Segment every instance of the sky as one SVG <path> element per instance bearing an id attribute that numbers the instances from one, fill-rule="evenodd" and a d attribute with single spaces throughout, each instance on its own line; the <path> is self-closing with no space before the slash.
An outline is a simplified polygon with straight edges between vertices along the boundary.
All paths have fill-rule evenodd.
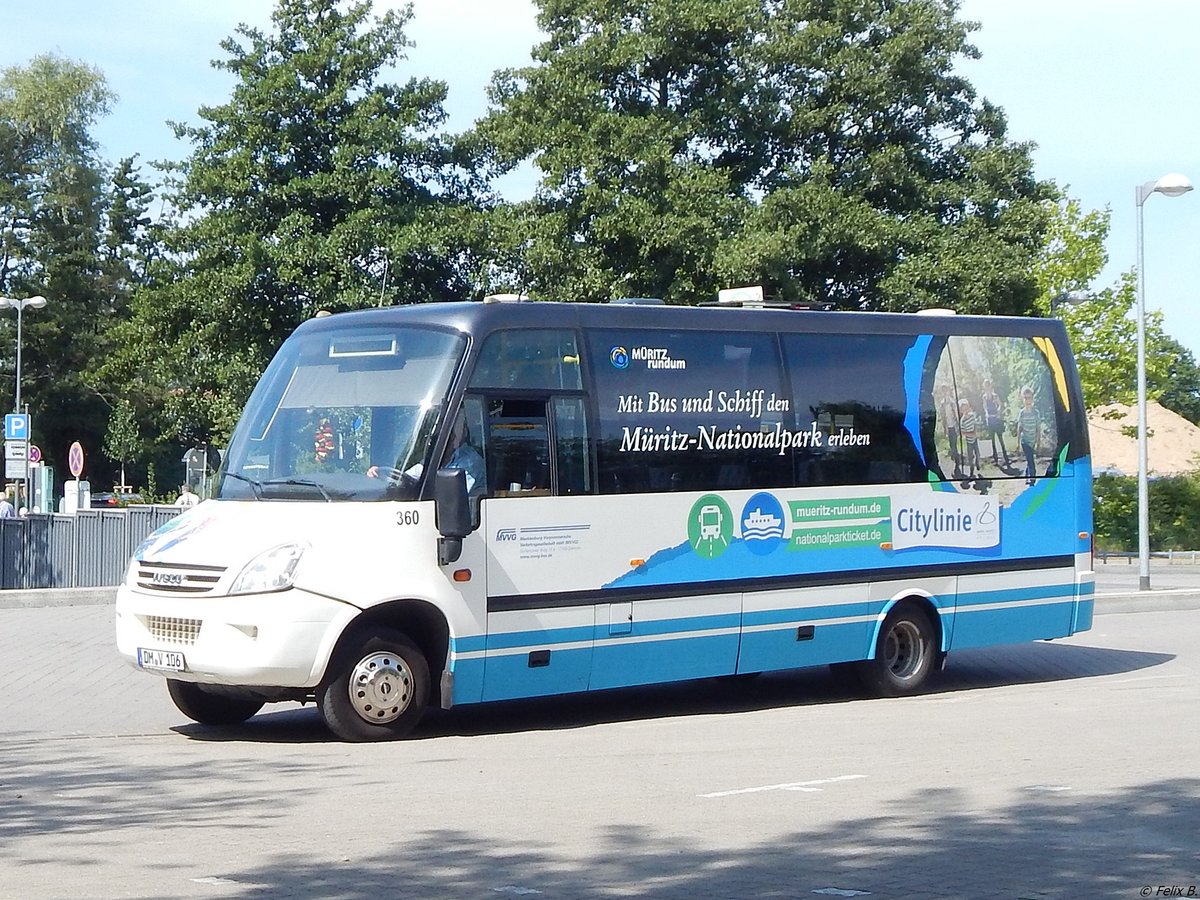
<path id="1" fill-rule="evenodd" d="M 1087 209 L 1110 209 L 1109 264 L 1091 288 L 1106 288 L 1137 262 L 1135 187 L 1169 173 L 1181 172 L 1200 184 L 1200 118 L 1195 90 L 1200 82 L 1200 57 L 1192 43 L 1200 31 L 1200 4 L 1192 0 L 962 0 L 961 18 L 980 23 L 972 38 L 982 55 L 959 66 L 979 93 L 1006 111 L 1011 139 L 1032 143 L 1036 176 L 1056 182 Z M 0 67 L 25 64 L 38 53 L 54 52 L 101 68 L 119 99 L 94 131 L 106 159 L 113 162 L 137 152 L 142 160 L 185 158 L 189 146 L 175 139 L 167 121 L 198 123 L 197 108 L 224 102 L 233 83 L 229 75 L 211 68 L 210 61 L 223 55 L 219 45 L 242 22 L 265 29 L 270 26 L 271 0 L 17 0 L 0 0 Z M 493 70 L 526 64 L 538 34 L 533 0 L 416 0 L 408 34 L 413 43 L 398 77 L 430 77 L 447 81 L 449 128 L 463 130 L 487 109 L 485 89 Z M 1200 251 L 1200 190 L 1174 199 L 1155 193 L 1143 204 L 1146 308 L 1162 310 L 1165 330 L 1200 359 Z M 377 11 L 398 4 L 393 0 L 376 0 Z"/>

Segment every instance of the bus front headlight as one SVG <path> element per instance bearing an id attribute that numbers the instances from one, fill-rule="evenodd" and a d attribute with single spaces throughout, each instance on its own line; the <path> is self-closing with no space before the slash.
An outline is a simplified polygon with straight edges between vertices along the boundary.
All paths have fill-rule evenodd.
<path id="1" fill-rule="evenodd" d="M 308 547 L 308 543 L 289 543 L 272 548 L 260 554 L 249 562 L 238 575 L 230 589 L 230 594 L 259 593 L 285 590 L 292 586 L 298 564 L 304 552 Z"/>

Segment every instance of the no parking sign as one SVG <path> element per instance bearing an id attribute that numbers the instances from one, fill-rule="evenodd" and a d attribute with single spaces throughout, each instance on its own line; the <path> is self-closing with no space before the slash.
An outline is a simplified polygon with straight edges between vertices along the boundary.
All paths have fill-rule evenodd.
<path id="1" fill-rule="evenodd" d="M 74 478 L 78 479 L 82 473 L 84 466 L 84 452 L 80 443 L 77 441 L 70 446 L 68 456 L 68 466 Z"/>

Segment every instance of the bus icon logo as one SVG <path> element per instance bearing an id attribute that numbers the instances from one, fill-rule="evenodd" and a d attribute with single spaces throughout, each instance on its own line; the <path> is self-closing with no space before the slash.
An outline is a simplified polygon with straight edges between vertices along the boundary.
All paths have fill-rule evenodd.
<path id="1" fill-rule="evenodd" d="M 630 359 L 627 349 L 621 346 L 613 346 L 610 351 L 610 360 L 614 368 L 620 369 L 624 369 L 628 367 Z"/>
<path id="2" fill-rule="evenodd" d="M 695 553 L 703 558 L 714 559 L 724 553 L 730 544 L 733 532 L 733 518 L 730 508 L 723 499 L 715 495 L 707 495 L 698 499 L 692 507 L 688 517 L 688 531 L 689 541 Z"/>

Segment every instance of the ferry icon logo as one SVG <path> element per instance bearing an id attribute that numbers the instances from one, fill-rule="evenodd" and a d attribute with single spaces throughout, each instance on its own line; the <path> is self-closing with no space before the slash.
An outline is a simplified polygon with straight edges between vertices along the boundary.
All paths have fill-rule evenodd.
<path id="1" fill-rule="evenodd" d="M 774 551 L 784 543 L 785 516 L 781 503 L 771 493 L 761 492 L 754 495 L 746 502 L 741 515 L 741 536 L 748 549 L 759 555 L 765 555 Z"/>

